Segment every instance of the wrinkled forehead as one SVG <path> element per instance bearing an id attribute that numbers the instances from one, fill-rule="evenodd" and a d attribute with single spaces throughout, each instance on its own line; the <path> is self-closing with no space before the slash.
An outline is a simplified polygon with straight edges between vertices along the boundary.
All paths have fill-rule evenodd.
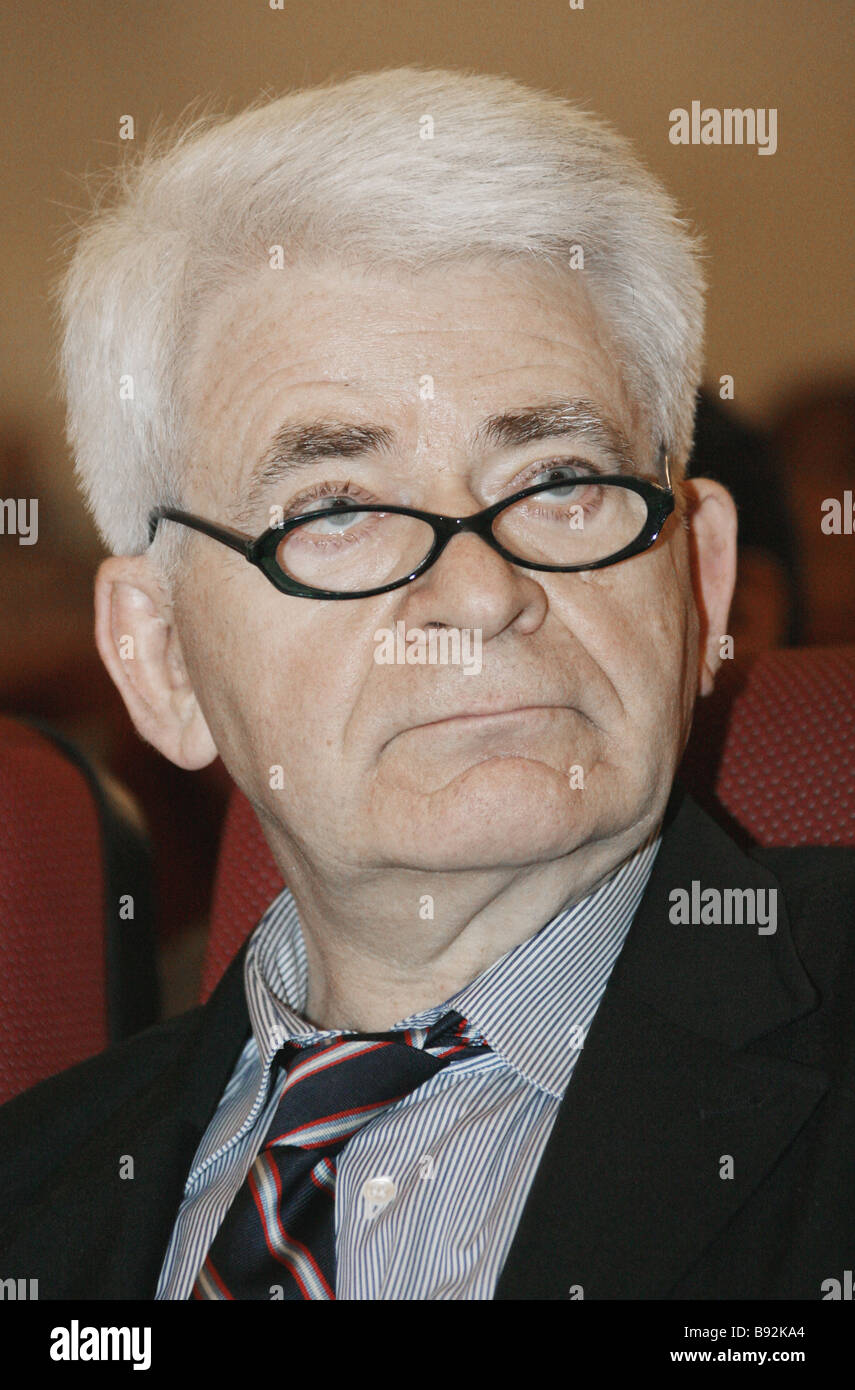
<path id="1" fill-rule="evenodd" d="M 491 417 L 554 402 L 584 402 L 615 435 L 637 448 L 648 424 L 640 402 L 630 399 L 620 368 L 620 349 L 582 279 L 571 272 L 471 261 L 411 274 L 394 268 L 370 270 L 327 263 L 254 273 L 234 281 L 201 312 L 189 350 L 185 378 L 185 416 L 193 456 L 203 452 L 207 469 L 217 468 L 226 487 L 241 486 L 278 433 L 320 418 L 388 430 L 419 466 L 450 467 Z"/>

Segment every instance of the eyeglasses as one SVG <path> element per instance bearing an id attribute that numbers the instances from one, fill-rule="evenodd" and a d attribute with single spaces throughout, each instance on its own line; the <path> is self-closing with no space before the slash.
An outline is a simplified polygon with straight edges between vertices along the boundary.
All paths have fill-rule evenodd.
<path id="1" fill-rule="evenodd" d="M 339 503 L 284 519 L 255 538 L 180 510 L 162 507 L 150 512 L 149 543 L 153 541 L 159 520 L 171 520 L 192 528 L 237 551 L 258 568 L 279 591 L 293 596 L 330 600 L 365 598 L 388 592 L 413 581 L 435 564 L 453 537 L 467 532 L 478 536 L 506 560 L 525 569 L 564 573 L 605 568 L 651 548 L 675 505 L 667 456 L 662 450 L 666 487 L 635 477 L 578 472 L 574 467 L 550 466 L 551 478 L 526 488 L 469 517 L 451 517 L 411 508 L 379 504 Z"/>

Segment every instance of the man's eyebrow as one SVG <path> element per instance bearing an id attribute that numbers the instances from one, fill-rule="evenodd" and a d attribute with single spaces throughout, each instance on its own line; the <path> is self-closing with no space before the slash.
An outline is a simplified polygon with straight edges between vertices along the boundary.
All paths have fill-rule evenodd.
<path id="1" fill-rule="evenodd" d="M 393 432 L 381 426 L 362 425 L 329 419 L 319 419 L 301 423 L 286 423 L 278 429 L 251 474 L 246 492 L 242 495 L 240 509 L 235 520 L 248 522 L 266 495 L 270 486 L 292 476 L 323 458 L 348 458 L 390 450 L 394 441 Z"/>
<path id="2" fill-rule="evenodd" d="M 634 470 L 637 466 L 632 446 L 623 431 L 591 399 L 555 400 L 534 406 L 491 416 L 478 427 L 475 439 L 476 445 L 509 448 L 552 437 L 571 436 L 578 437 L 605 453 L 618 468 Z"/>

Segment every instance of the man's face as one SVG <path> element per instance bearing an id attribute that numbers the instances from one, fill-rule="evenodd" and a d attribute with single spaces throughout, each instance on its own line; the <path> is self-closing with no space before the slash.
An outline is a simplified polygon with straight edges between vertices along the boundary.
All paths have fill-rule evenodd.
<path id="1" fill-rule="evenodd" d="M 301 860 L 326 877 L 393 866 L 435 870 L 537 864 L 593 843 L 639 843 L 664 808 L 697 685 L 697 620 L 691 594 L 686 533 L 673 517 L 652 550 L 610 568 L 567 574 L 528 571 L 510 564 L 474 535 L 457 535 L 434 566 L 410 585 L 364 600 L 328 601 L 286 596 L 236 553 L 194 532 L 174 608 L 184 659 L 209 730 L 229 770 L 260 811 L 285 867 Z M 226 292 L 201 321 L 186 377 L 196 461 L 188 476 L 187 507 L 206 518 L 260 535 L 271 523 L 271 508 L 317 510 L 333 497 L 408 505 L 448 515 L 470 514 L 533 482 L 559 458 L 611 462 L 581 436 L 539 439 L 502 447 L 472 441 L 485 418 L 559 401 L 587 400 L 630 442 L 643 475 L 655 473 L 646 420 L 625 394 L 614 346 L 598 322 L 579 278 L 473 263 L 422 274 L 362 273 L 331 265 L 261 274 Z M 252 473 L 279 428 L 320 421 L 383 428 L 393 439 L 382 450 L 316 459 L 293 475 L 272 481 L 244 516 Z M 483 666 L 476 676 L 453 664 L 377 664 L 375 634 L 403 620 L 407 631 L 435 626 L 481 630 Z M 284 769 L 284 787 L 270 786 L 276 764 Z"/>

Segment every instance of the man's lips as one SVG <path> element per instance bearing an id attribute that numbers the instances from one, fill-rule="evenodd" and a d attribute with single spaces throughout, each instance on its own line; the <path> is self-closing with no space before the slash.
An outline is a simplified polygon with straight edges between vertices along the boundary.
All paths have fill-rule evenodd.
<path id="1" fill-rule="evenodd" d="M 411 726 L 411 728 L 428 728 L 451 723 L 461 725 L 467 722 L 482 722 L 492 721 L 497 722 L 514 718 L 569 709 L 568 705 L 548 704 L 515 705 L 499 708 L 491 708 L 468 710 L 446 715 Z"/>

